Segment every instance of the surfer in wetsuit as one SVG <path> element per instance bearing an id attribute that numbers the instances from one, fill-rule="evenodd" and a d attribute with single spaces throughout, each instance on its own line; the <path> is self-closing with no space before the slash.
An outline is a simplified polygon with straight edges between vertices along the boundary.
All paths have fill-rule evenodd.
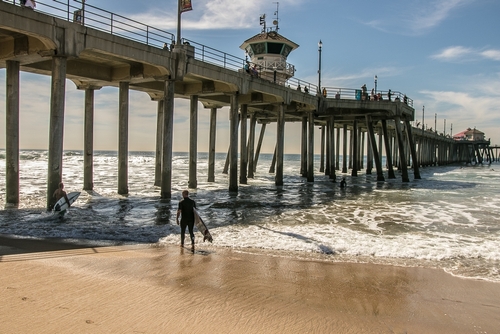
<path id="1" fill-rule="evenodd" d="M 194 251 L 194 231 L 193 233 L 195 217 L 194 215 L 193 208 L 196 208 L 196 202 L 189 197 L 189 193 L 187 189 L 182 192 L 183 199 L 179 202 L 176 220 L 178 226 L 179 224 L 179 216 L 181 216 L 180 224 L 181 230 L 181 247 L 185 246 L 184 245 L 185 231 L 186 227 L 188 227 L 191 240 L 191 247 Z"/>
<path id="2" fill-rule="evenodd" d="M 57 203 L 57 201 L 63 197 L 64 197 L 69 207 L 71 206 L 71 204 L 67 196 L 67 194 L 64 190 L 64 186 L 63 182 L 60 182 L 59 185 L 58 189 L 55 190 L 53 194 L 53 198 L 55 198 L 55 203 Z"/>
<path id="3" fill-rule="evenodd" d="M 346 188 L 346 181 L 345 177 L 341 180 L 340 184 L 340 188 Z"/>

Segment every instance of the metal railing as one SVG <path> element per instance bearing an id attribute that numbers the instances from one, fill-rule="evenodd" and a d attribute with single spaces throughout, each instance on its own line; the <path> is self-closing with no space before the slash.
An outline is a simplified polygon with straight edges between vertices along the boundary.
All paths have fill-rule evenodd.
<path id="1" fill-rule="evenodd" d="M 183 38 L 181 43 L 191 45 L 194 49 L 194 55 L 195 59 L 225 68 L 237 71 L 244 68 L 245 63 L 244 59 L 218 50 L 204 45 L 188 39 Z"/>
<path id="2" fill-rule="evenodd" d="M 326 95 L 325 97 L 329 98 L 342 99 L 358 100 L 367 101 L 389 101 L 388 91 L 377 90 L 377 93 L 372 96 L 372 94 L 367 92 L 363 93 L 363 89 L 341 88 L 329 87 L 325 87 Z M 409 98 L 404 94 L 398 91 L 391 91 L 391 95 L 390 100 L 394 102 L 399 101 L 404 103 L 413 108 L 413 100 Z"/>
<path id="3" fill-rule="evenodd" d="M 82 2 L 78 0 L 54 0 L 50 1 L 36 1 L 36 11 L 46 14 L 68 21 L 84 25 L 88 27 L 148 45 L 162 48 L 165 43 L 172 43 L 175 39 L 175 35 L 165 30 L 159 29 L 108 11 Z M 20 0 L 3 0 L 15 4 L 20 4 Z"/>
<path id="4" fill-rule="evenodd" d="M 85 3 L 80 0 L 54 0 L 50 1 L 36 1 L 36 11 L 98 30 L 151 46 L 162 48 L 167 44 L 173 45 L 175 41 L 175 35 L 167 31 L 159 29 Z M 228 69 L 240 72 L 244 70 L 247 60 L 187 39 L 182 39 L 181 43 L 191 45 L 194 49 L 194 58 L 198 60 Z M 340 99 L 370 99 L 370 96 L 363 95 L 361 89 L 341 88 L 326 87 L 326 98 L 336 98 L 337 92 Z M 284 82 L 276 82 L 276 84 L 283 85 L 291 89 L 298 90 L 313 95 L 323 94 L 317 85 L 292 77 Z M 256 62 L 257 78 L 264 71 L 273 71 L 275 67 L 289 74 L 295 74 L 295 67 L 285 62 L 280 62 L 275 64 L 267 63 L 261 64 Z M 413 107 L 413 101 L 400 92 L 395 91 L 391 93 L 393 101 L 397 96 L 402 101 Z M 15 5 L 20 4 L 20 0 L 2 0 Z M 388 91 L 379 91 L 385 100 L 387 96 Z M 271 81 L 268 76 L 261 80 Z"/>

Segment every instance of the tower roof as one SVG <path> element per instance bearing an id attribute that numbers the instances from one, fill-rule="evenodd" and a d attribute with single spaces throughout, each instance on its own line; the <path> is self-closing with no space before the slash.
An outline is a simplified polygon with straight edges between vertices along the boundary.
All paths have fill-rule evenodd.
<path id="1" fill-rule="evenodd" d="M 281 35 L 275 31 L 272 31 L 268 32 L 263 32 L 252 37 L 243 42 L 243 44 L 239 47 L 244 50 L 248 47 L 247 46 L 249 45 L 260 42 L 273 42 L 284 43 L 288 45 L 292 48 L 292 50 L 296 49 L 300 46 L 299 45 Z"/>

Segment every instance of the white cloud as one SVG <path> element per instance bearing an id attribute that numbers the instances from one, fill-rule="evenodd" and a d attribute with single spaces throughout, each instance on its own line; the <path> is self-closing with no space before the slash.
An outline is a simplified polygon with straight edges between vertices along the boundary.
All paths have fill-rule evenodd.
<path id="1" fill-rule="evenodd" d="M 388 16 L 383 19 L 374 20 L 364 23 L 374 28 L 389 33 L 397 33 L 403 35 L 421 35 L 427 33 L 434 28 L 449 18 L 452 13 L 459 8 L 474 2 L 475 0 L 421 0 L 413 1 L 408 4 L 393 6 L 387 10 Z"/>
<path id="2" fill-rule="evenodd" d="M 438 60 L 453 62 L 474 61 L 485 59 L 497 61 L 500 61 L 500 50 L 491 49 L 489 50 L 480 50 L 466 47 L 462 46 L 452 46 L 442 50 L 438 53 L 430 57 Z"/>
<path id="3" fill-rule="evenodd" d="M 421 33 L 426 32 L 431 29 L 440 24 L 450 16 L 452 11 L 458 8 L 473 2 L 474 1 L 468 0 L 437 0 L 432 2 L 427 6 L 422 6 L 420 10 L 417 10 L 413 20 L 411 22 L 411 29 L 416 33 Z M 422 5 L 422 3 L 418 1 L 417 5 Z"/>
<path id="4" fill-rule="evenodd" d="M 459 132 L 469 127 L 473 128 L 476 127 L 485 133 L 487 137 L 492 139 L 492 144 L 496 143 L 500 143 L 500 133 L 497 132 L 500 125 L 500 117 L 498 114 L 498 101 L 500 98 L 500 73 L 488 78 L 481 76 L 464 78 L 464 82 L 468 82 L 466 91 L 419 91 L 425 101 L 425 111 L 426 115 L 430 115 L 424 122 L 429 126 L 434 126 L 434 113 L 436 113 L 441 123 L 443 119 L 447 119 L 448 126 L 453 124 L 454 133 Z M 416 118 L 420 121 L 421 114 L 421 110 L 416 110 L 417 114 Z M 443 127 L 438 126 L 438 130 Z"/>
<path id="5" fill-rule="evenodd" d="M 487 50 L 480 53 L 483 57 L 484 57 L 488 59 L 494 60 L 496 61 L 500 61 L 500 50 Z"/>
<path id="6" fill-rule="evenodd" d="M 446 48 L 439 53 L 431 56 L 431 58 L 448 61 L 458 60 L 475 53 L 475 51 L 469 48 L 466 48 L 462 46 L 454 46 Z"/>
<path id="7" fill-rule="evenodd" d="M 268 18 L 268 24 L 276 8 L 274 3 L 272 3 L 267 0 L 255 0 L 251 1 L 243 0 L 210 0 L 203 2 L 197 2 L 193 4 L 193 11 L 186 12 L 182 14 L 182 27 L 186 29 L 202 30 L 211 29 L 244 29 L 254 27 L 258 27 L 260 15 L 265 13 Z M 173 12 L 159 11 L 155 9 L 147 13 L 143 13 L 135 15 L 127 15 L 133 19 L 140 22 L 148 22 L 149 25 L 162 29 L 175 30 L 177 25 L 177 13 Z M 279 5 L 287 5 L 291 6 L 303 2 L 303 0 L 282 0 Z"/>

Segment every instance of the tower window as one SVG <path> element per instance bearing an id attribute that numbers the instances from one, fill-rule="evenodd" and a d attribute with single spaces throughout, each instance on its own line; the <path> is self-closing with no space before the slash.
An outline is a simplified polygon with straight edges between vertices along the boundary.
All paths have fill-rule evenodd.
<path id="1" fill-rule="evenodd" d="M 271 54 L 281 54 L 282 48 L 283 48 L 283 44 L 281 43 L 267 43 L 268 49 L 268 53 Z"/>

